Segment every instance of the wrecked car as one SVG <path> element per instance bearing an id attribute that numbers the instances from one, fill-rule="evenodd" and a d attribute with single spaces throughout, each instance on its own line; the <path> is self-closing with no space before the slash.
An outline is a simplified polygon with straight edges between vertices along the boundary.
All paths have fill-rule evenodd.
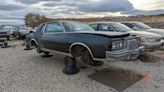
<path id="1" fill-rule="evenodd" d="M 31 33 L 26 34 L 25 38 L 24 42 L 25 40 L 25 46 L 26 46 L 25 50 L 31 50 L 33 46 L 36 46 L 35 41 L 34 33 L 38 30 L 40 29 L 36 28 L 32 31 L 29 32 Z M 41 25 L 39 27 L 43 25 L 41 23 Z"/>
<path id="2" fill-rule="evenodd" d="M 130 28 L 118 22 L 95 22 L 97 23 L 93 23 L 89 24 L 94 30 L 99 31 L 115 32 L 126 32 L 131 34 L 132 35 L 136 35 L 142 37 L 140 38 L 141 42 L 140 45 L 145 46 L 146 49 L 155 49 L 161 47 L 163 45 L 164 41 L 163 41 L 161 36 L 160 35 L 149 32 L 143 31 L 137 31 L 133 30 Z"/>
<path id="3" fill-rule="evenodd" d="M 120 60 L 126 60 L 135 59 L 139 56 L 144 52 L 144 46 L 139 46 L 140 41 L 138 36 L 131 36 L 127 33 L 111 32 L 100 32 L 93 30 L 89 25 L 78 22 L 66 21 L 57 21 L 55 22 L 50 22 L 42 24 L 34 34 L 37 51 L 39 53 L 41 53 L 48 54 L 52 52 L 56 52 L 62 54 L 75 58 L 80 57 L 81 61 L 88 64 L 93 65 L 99 65 L 102 61 L 106 60 L 110 61 L 115 60 L 113 61 Z M 70 59 L 65 59 L 66 65 L 68 64 L 69 60 Z"/>
<path id="4" fill-rule="evenodd" d="M 7 30 L 0 29 L 0 38 L 7 38 L 8 41 L 10 38 L 10 32 Z"/>
<path id="5" fill-rule="evenodd" d="M 26 35 L 30 33 L 31 30 L 32 32 L 32 29 L 28 27 L 22 26 L 20 26 L 18 32 L 18 34 L 19 38 L 23 38 L 23 40 L 26 36 Z"/>

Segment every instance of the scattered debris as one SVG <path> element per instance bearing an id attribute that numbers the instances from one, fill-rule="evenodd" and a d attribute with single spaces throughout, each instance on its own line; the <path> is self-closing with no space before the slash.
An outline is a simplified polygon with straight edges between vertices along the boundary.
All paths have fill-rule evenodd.
<path id="1" fill-rule="evenodd" d="M 8 42 L 3 40 L 0 40 L 0 47 L 3 48 L 7 48 L 12 46 L 8 46 Z"/>
<path id="2" fill-rule="evenodd" d="M 143 53 L 143 55 L 139 57 L 140 60 L 146 62 L 155 62 L 159 61 L 164 60 L 164 51 L 154 50 L 156 51 L 147 52 L 146 51 L 144 55 Z"/>
<path id="3" fill-rule="evenodd" d="M 112 68 L 108 68 L 101 71 L 97 71 L 97 72 L 88 76 L 88 77 L 101 83 L 111 87 L 114 88 L 119 91 L 123 91 L 124 90 L 130 86 L 143 78 L 143 76 L 139 74 L 132 72 L 134 71 L 125 70 L 125 69 L 110 67 Z"/>

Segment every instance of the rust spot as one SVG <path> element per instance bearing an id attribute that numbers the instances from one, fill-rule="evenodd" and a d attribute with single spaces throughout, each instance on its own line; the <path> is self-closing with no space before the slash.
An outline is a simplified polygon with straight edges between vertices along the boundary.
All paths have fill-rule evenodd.
<path id="1" fill-rule="evenodd" d="M 148 74 L 144 74 L 146 75 L 142 75 L 144 76 L 143 79 L 143 80 L 147 81 L 152 79 L 151 78 Z"/>

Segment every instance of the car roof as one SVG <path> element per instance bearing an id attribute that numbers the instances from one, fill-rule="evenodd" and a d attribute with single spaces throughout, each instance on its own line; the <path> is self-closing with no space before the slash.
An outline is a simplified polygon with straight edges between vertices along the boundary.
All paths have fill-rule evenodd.
<path id="1" fill-rule="evenodd" d="M 119 23 L 139 23 L 141 22 L 135 21 L 122 21 Z"/>
<path id="2" fill-rule="evenodd" d="M 119 22 L 115 22 L 105 21 L 102 21 L 98 22 L 92 22 L 87 24 L 91 24 L 102 23 L 107 23 L 105 24 L 112 23 L 121 23 Z"/>
<path id="3" fill-rule="evenodd" d="M 60 20 L 58 21 L 50 21 L 45 23 L 47 23 L 60 22 L 74 22 L 81 23 L 83 22 L 77 21 L 68 21 L 64 20 Z"/>

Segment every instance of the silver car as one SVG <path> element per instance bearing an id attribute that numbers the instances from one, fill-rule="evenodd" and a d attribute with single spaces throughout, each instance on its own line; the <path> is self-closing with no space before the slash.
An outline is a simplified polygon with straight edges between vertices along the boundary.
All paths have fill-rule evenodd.
<path id="1" fill-rule="evenodd" d="M 27 27 L 23 26 L 21 27 L 19 27 L 19 29 L 18 33 L 20 38 L 25 38 L 26 35 L 30 33 L 30 31 L 33 31 Z"/>
<path id="2" fill-rule="evenodd" d="M 162 36 L 163 40 L 164 38 L 164 29 L 161 29 L 153 28 L 141 22 L 127 21 L 129 22 L 122 22 L 122 24 L 123 24 L 134 30 L 140 31 L 144 31 L 154 33 Z"/>
<path id="3" fill-rule="evenodd" d="M 0 29 L 0 38 L 7 38 L 8 41 L 10 38 L 10 32 L 7 30 Z"/>
<path id="4" fill-rule="evenodd" d="M 97 31 L 108 31 L 112 32 L 110 31 L 115 32 L 126 32 L 131 34 L 132 35 L 136 35 L 141 37 L 141 43 L 139 43 L 147 48 L 147 49 L 158 48 L 162 46 L 164 42 L 162 39 L 162 37 L 160 35 L 149 32 L 142 31 L 136 30 L 138 31 L 133 30 L 126 26 L 118 22 L 95 22 L 97 23 L 93 23 L 89 24 L 91 27 Z"/>

